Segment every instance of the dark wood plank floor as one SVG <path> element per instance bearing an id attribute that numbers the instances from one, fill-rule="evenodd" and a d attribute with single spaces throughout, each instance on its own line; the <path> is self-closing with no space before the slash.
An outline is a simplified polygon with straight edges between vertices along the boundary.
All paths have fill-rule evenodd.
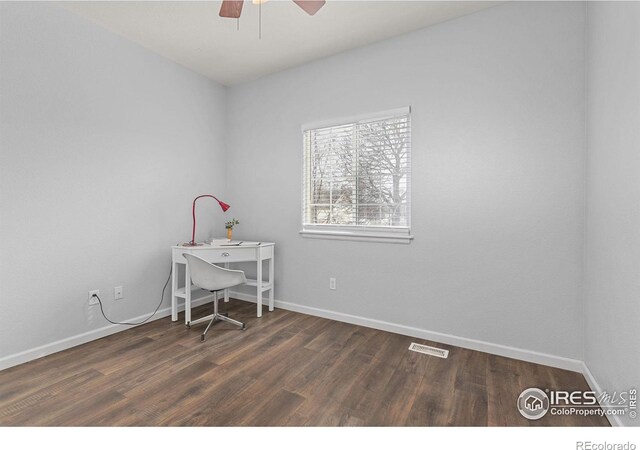
<path id="1" fill-rule="evenodd" d="M 516 409 L 516 398 L 527 387 L 574 390 L 589 388 L 581 374 L 571 372 L 282 310 L 265 313 L 262 318 L 255 318 L 255 304 L 234 300 L 220 307 L 230 312 L 231 317 L 247 322 L 247 330 L 241 331 L 220 322 L 213 327 L 204 343 L 199 340 L 204 324 L 189 330 L 180 322 L 173 323 L 166 318 L 0 372 L 0 426 L 408 426 L 608 426 L 607 420 L 599 417 L 546 416 L 538 421 L 525 420 Z M 451 350 L 447 360 L 406 351 L 412 341 Z M 204 315 L 208 310 L 201 307 L 194 312 Z"/>

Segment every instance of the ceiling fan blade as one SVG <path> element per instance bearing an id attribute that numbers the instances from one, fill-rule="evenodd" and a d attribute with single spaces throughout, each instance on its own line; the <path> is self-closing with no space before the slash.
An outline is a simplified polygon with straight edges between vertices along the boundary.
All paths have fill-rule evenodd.
<path id="1" fill-rule="evenodd" d="M 244 0 L 223 0 L 220 10 L 219 14 L 221 17 L 232 18 L 239 18 L 241 14 Z"/>
<path id="2" fill-rule="evenodd" d="M 293 0 L 297 5 L 310 15 L 314 15 L 319 9 L 323 7 L 326 2 L 325 0 Z"/>

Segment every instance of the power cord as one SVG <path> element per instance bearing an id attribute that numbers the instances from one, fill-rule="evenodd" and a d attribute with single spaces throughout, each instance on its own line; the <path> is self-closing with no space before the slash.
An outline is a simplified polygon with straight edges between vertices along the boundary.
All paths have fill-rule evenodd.
<path id="1" fill-rule="evenodd" d="M 140 325 L 146 322 L 150 319 L 156 314 L 160 307 L 164 298 L 165 291 L 172 274 L 173 265 L 172 263 L 169 275 L 162 290 L 162 293 L 160 301 L 154 312 L 150 316 L 144 320 L 140 322 L 135 323 L 123 322 L 116 322 L 111 320 L 105 315 L 100 297 L 94 293 L 92 297 L 96 297 L 99 303 L 100 309 L 103 316 L 107 321 L 113 324 L 126 325 Z"/>

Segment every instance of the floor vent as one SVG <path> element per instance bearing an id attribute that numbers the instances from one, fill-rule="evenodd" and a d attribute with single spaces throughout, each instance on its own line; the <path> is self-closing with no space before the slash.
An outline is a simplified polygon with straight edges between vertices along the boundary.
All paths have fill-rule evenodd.
<path id="1" fill-rule="evenodd" d="M 409 348 L 409 350 L 421 353 L 446 359 L 448 357 L 449 351 L 436 348 L 416 343 L 412 343 Z"/>

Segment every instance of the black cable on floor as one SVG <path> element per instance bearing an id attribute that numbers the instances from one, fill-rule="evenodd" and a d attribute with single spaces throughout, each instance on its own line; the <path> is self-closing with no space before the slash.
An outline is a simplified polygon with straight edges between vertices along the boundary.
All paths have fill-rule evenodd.
<path id="1" fill-rule="evenodd" d="M 100 297 L 96 294 L 92 295 L 97 298 L 99 303 L 101 312 L 104 318 L 109 322 L 113 324 L 128 325 L 140 325 L 146 322 L 150 319 L 156 314 L 160 307 L 164 298 L 165 291 L 172 274 L 173 265 L 172 263 L 169 275 L 162 290 L 161 298 L 159 303 L 155 310 L 149 317 L 144 320 L 140 322 L 135 323 L 123 322 L 115 322 L 111 320 L 105 315 Z"/>

